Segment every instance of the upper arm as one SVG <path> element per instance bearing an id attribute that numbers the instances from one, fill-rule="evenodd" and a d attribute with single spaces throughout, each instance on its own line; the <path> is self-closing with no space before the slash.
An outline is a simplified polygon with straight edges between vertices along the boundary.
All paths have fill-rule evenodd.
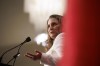
<path id="1" fill-rule="evenodd" d="M 51 47 L 49 51 L 51 52 L 47 54 L 45 53 L 42 54 L 41 62 L 48 65 L 55 65 L 57 62 L 62 56 L 62 52 L 63 38 L 63 33 L 62 33 L 56 37 L 53 44 L 52 49 Z"/>

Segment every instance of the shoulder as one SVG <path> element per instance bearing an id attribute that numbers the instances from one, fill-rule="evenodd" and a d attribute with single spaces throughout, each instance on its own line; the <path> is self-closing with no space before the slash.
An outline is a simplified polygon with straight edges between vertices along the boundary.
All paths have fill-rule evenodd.
<path id="1" fill-rule="evenodd" d="M 60 35 L 59 33 L 55 39 L 53 44 L 55 45 L 58 44 L 62 44 L 63 39 L 64 37 L 64 33 L 60 33 Z"/>
<path id="2" fill-rule="evenodd" d="M 59 33 L 61 34 L 58 34 L 56 38 L 54 39 L 56 39 L 60 38 L 64 36 L 64 33 Z"/>
<path id="3" fill-rule="evenodd" d="M 63 38 L 64 37 L 64 33 L 59 33 L 61 34 L 58 34 L 54 41 L 56 41 Z"/>

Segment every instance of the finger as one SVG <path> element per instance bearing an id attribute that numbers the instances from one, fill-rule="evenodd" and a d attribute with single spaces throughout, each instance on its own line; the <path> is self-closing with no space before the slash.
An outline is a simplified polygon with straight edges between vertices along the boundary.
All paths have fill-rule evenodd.
<path id="1" fill-rule="evenodd" d="M 33 54 L 29 53 L 27 53 L 27 55 L 34 56 Z"/>
<path id="2" fill-rule="evenodd" d="M 35 52 L 40 54 L 42 52 L 35 50 Z"/>
<path id="3" fill-rule="evenodd" d="M 36 52 L 36 55 L 42 54 L 38 51 L 34 51 Z"/>
<path id="4" fill-rule="evenodd" d="M 34 57 L 29 55 L 24 55 L 27 57 L 31 59 Z"/>
<path id="5" fill-rule="evenodd" d="M 27 57 L 33 60 L 36 60 L 36 56 L 34 55 L 32 56 L 28 55 L 24 55 Z"/>

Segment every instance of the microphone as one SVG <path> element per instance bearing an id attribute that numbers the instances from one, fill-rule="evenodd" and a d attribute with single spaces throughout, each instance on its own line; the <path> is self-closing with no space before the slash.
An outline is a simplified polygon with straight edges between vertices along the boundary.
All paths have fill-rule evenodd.
<path id="1" fill-rule="evenodd" d="M 18 45 L 8 50 L 1 55 L 0 59 L 0 63 L 1 63 L 4 55 L 10 51 L 18 47 L 19 47 L 18 51 L 18 53 L 21 47 L 24 43 L 32 41 L 31 40 L 30 36 L 29 38 L 28 36 L 25 41 Z"/>
<path id="2" fill-rule="evenodd" d="M 30 42 L 31 40 L 30 36 L 29 38 L 28 36 L 25 41 L 26 42 Z"/>

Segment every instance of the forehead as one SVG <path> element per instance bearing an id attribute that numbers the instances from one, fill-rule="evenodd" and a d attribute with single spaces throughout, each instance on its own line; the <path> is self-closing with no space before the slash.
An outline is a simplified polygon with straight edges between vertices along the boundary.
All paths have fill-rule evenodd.
<path id="1" fill-rule="evenodd" d="M 57 23 L 59 23 L 57 19 L 55 18 L 51 18 L 48 20 L 48 24 Z"/>

